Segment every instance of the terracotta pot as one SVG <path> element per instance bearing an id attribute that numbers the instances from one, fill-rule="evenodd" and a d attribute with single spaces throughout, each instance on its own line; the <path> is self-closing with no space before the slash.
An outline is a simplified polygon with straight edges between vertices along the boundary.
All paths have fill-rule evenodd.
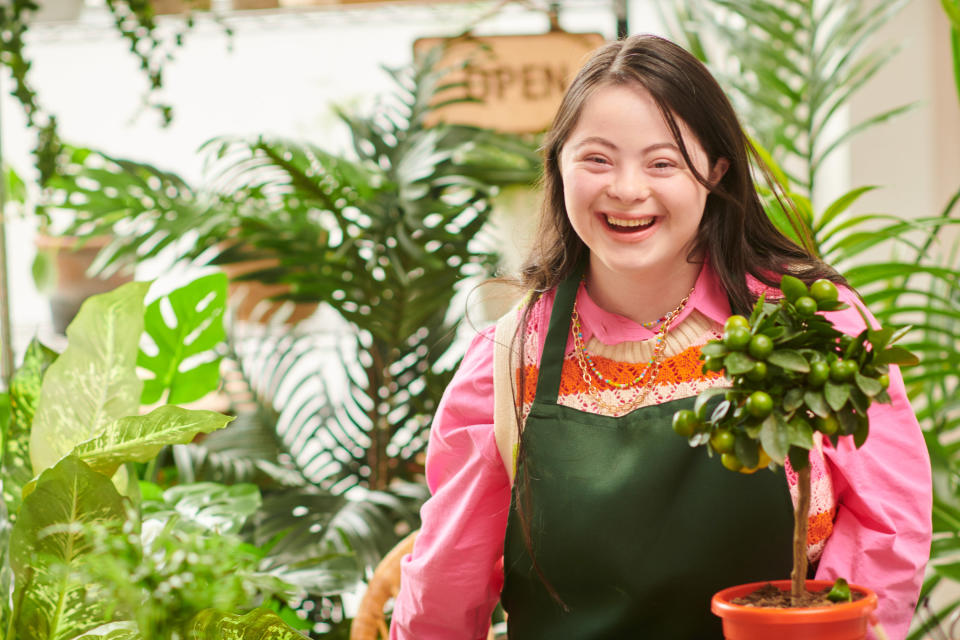
<path id="1" fill-rule="evenodd" d="M 711 603 L 711 611 L 722 619 L 724 637 L 728 640 L 858 640 L 866 638 L 868 624 L 875 623 L 874 612 L 877 606 L 877 596 L 871 589 L 850 584 L 851 591 L 862 593 L 865 597 L 853 602 L 823 607 L 793 608 L 763 608 L 732 604 L 732 600 L 750 593 L 768 582 L 756 582 L 728 588 L 714 594 Z M 821 590 L 832 585 L 832 581 L 820 580 L 806 580 L 806 588 L 811 591 Z M 780 590 L 790 590 L 790 580 L 769 581 Z"/>
<path id="2" fill-rule="evenodd" d="M 230 280 L 228 291 L 235 318 L 240 321 L 267 324 L 283 307 L 292 305 L 292 310 L 284 320 L 284 324 L 295 324 L 311 316 L 319 306 L 315 303 L 285 303 L 281 301 L 269 301 L 270 297 L 283 294 L 290 290 L 289 286 L 284 284 L 267 284 L 256 281 L 237 281 L 238 277 L 251 271 L 270 268 L 279 264 L 276 259 L 268 258 L 219 266 Z"/>
<path id="3" fill-rule="evenodd" d="M 49 294 L 52 320 L 55 331 L 62 335 L 78 311 L 84 300 L 90 296 L 110 291 L 134 278 L 128 273 L 118 272 L 107 278 L 88 277 L 87 272 L 100 250 L 108 245 L 112 238 L 106 237 L 89 238 L 81 245 L 77 238 L 70 236 L 49 236 L 39 233 L 35 239 L 36 250 L 50 253 L 55 261 L 56 282 L 54 290 Z"/>

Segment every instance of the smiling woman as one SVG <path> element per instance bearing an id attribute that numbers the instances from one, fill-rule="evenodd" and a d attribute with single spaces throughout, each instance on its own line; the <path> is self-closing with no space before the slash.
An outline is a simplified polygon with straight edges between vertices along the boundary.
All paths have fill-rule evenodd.
<path id="1" fill-rule="evenodd" d="M 544 143 L 544 197 L 537 245 L 517 280 L 530 293 L 519 306 L 475 338 L 443 398 L 432 426 L 425 470 L 433 497 L 422 507 L 422 526 L 412 554 L 406 559 L 391 631 L 393 639 L 473 640 L 484 636 L 498 596 L 508 616 L 509 638 L 720 638 L 720 624 L 709 613 L 710 595 L 728 584 L 761 580 L 790 572 L 782 548 L 794 529 L 789 488 L 797 479 L 780 473 L 733 474 L 674 436 L 670 418 L 679 410 L 692 409 L 699 392 L 727 384 L 715 367 L 700 366 L 701 347 L 720 336 L 730 313 L 748 313 L 759 296 L 784 297 L 777 286 L 785 272 L 808 284 L 822 278 L 835 282 L 850 308 L 832 313 L 834 324 L 850 336 L 866 328 L 853 293 L 833 269 L 784 237 L 765 216 L 748 160 L 753 151 L 728 100 L 707 70 L 684 49 L 654 36 L 635 36 L 598 49 L 570 85 Z M 874 588 L 880 597 L 879 617 L 894 638 L 905 634 L 930 549 L 930 469 L 925 446 L 896 368 L 891 366 L 890 404 L 871 410 L 871 438 L 860 450 L 845 441 L 813 448 L 809 460 L 817 481 L 806 550 L 821 577 L 841 575 Z M 765 412 L 759 395 L 750 409 Z"/>
<path id="2" fill-rule="evenodd" d="M 690 169 L 653 97 L 643 87 L 616 85 L 600 88 L 585 106 L 577 125 L 562 150 L 560 160 L 566 210 L 573 229 L 590 250 L 590 265 L 586 284 L 594 300 L 603 307 L 643 324 L 661 317 L 694 285 L 703 255 L 694 256 L 696 263 L 688 261 L 688 255 L 693 248 L 709 190 L 697 178 L 707 175 L 713 184 L 720 178 L 728 162 L 722 157 L 711 162 L 687 126 L 679 122 L 685 147 L 694 164 Z M 657 304 L 649 304 L 642 295 L 626 299 L 621 295 L 624 281 L 658 288 Z"/>

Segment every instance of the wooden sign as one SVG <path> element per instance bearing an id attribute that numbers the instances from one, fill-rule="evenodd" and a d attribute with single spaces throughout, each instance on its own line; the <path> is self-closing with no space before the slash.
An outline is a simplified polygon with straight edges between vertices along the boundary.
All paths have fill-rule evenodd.
<path id="1" fill-rule="evenodd" d="M 445 52 L 439 64 L 440 68 L 463 65 L 443 78 L 443 82 L 463 82 L 463 87 L 449 90 L 438 95 L 437 100 L 442 101 L 457 97 L 469 97 L 481 101 L 474 103 L 458 103 L 442 107 L 432 114 L 432 120 L 486 127 L 507 132 L 522 133 L 543 131 L 549 127 L 567 87 L 590 53 L 605 42 L 602 35 L 595 33 L 571 33 L 556 31 L 537 35 L 468 36 L 454 39 L 422 38 L 415 41 L 414 52 L 419 55 L 437 46 L 445 46 Z"/>

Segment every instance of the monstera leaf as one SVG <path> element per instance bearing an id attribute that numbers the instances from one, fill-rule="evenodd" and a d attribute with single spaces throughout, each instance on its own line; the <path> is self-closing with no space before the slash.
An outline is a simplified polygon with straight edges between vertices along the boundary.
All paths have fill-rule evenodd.
<path id="1" fill-rule="evenodd" d="M 130 416 L 122 418 L 108 426 L 101 434 L 76 446 L 72 452 L 95 470 L 109 477 L 125 462 L 146 462 L 154 458 L 165 445 L 189 443 L 198 433 L 208 433 L 224 427 L 233 418 L 216 412 L 201 410 L 189 410 L 166 404 L 143 416 Z"/>
<path id="2" fill-rule="evenodd" d="M 153 375 L 145 381 L 141 400 L 142 404 L 151 404 L 160 400 L 164 392 L 169 389 L 168 404 L 193 402 L 217 387 L 219 380 L 219 357 L 214 357 L 213 349 L 226 338 L 222 320 L 226 305 L 227 277 L 222 273 L 215 273 L 198 279 L 149 304 L 144 317 L 145 329 L 156 351 L 152 356 L 141 350 L 136 363 Z"/>
<path id="3" fill-rule="evenodd" d="M 53 465 L 80 443 L 101 433 L 116 419 L 138 413 L 142 383 L 135 371 L 140 336 L 143 331 L 143 299 L 150 284 L 132 281 L 108 293 L 86 299 L 73 323 L 67 328 L 68 346 L 58 359 L 50 365 L 44 377 L 30 435 L 30 455 L 34 473 L 38 474 Z"/>
<path id="4" fill-rule="evenodd" d="M 13 615 L 17 637 L 39 640 L 56 640 L 72 638 L 103 623 L 99 605 L 86 601 L 84 586 L 71 581 L 68 569 L 76 564 L 90 548 L 83 535 L 84 527 L 95 522 L 119 522 L 126 516 L 122 499 L 108 478 L 92 470 L 76 457 L 69 456 L 41 474 L 35 490 L 25 499 L 10 539 L 10 558 L 15 577 Z"/>

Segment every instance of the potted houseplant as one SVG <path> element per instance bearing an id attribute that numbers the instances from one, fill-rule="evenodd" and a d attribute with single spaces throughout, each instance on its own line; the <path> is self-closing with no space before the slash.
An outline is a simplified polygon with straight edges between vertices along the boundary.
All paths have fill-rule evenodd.
<path id="1" fill-rule="evenodd" d="M 889 402 L 887 369 L 889 364 L 916 364 L 916 356 L 894 344 L 908 329 L 868 328 L 855 337 L 841 333 L 819 312 L 846 309 L 833 282 L 823 279 L 808 285 L 793 276 L 784 275 L 780 285 L 783 296 L 770 302 L 761 294 L 749 318 L 734 314 L 725 323 L 723 337 L 704 346 L 701 353 L 705 371 L 724 372 L 731 382 L 730 387 L 708 389 L 699 395 L 693 408 L 676 412 L 672 426 L 694 446 L 706 446 L 730 471 L 752 473 L 766 466 L 790 466 L 797 475 L 797 497 L 794 504 L 793 567 L 790 581 L 742 585 L 718 592 L 712 600 L 712 610 L 723 619 L 725 637 L 746 640 L 753 638 L 864 638 L 877 598 L 869 588 L 807 579 L 807 529 L 811 490 L 809 453 L 818 438 L 829 438 L 835 446 L 840 437 L 852 437 L 857 448 L 865 442 L 870 428 L 866 411 L 872 402 Z M 763 595 L 773 601 L 758 604 Z"/>

